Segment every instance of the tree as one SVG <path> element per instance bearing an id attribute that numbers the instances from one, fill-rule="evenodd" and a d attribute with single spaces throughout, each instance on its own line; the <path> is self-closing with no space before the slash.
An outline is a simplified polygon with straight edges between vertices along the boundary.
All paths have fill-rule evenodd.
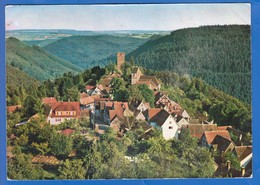
<path id="1" fill-rule="evenodd" d="M 28 118 L 32 116 L 37 113 L 41 113 L 43 110 L 41 105 L 41 101 L 32 96 L 27 96 L 27 97 L 24 102 L 23 104 L 24 112 L 24 116 Z"/>
<path id="2" fill-rule="evenodd" d="M 83 166 L 83 161 L 79 159 L 75 159 L 71 161 L 67 159 L 66 159 L 58 169 L 59 174 L 58 178 L 61 179 L 85 179 L 86 171 L 86 170 Z"/>
<path id="3" fill-rule="evenodd" d="M 141 84 L 143 85 L 139 85 L 138 88 L 140 91 L 146 102 L 149 102 L 151 107 L 154 107 L 155 99 L 154 95 L 152 90 L 150 89 L 149 88 L 146 84 Z"/>
<path id="4" fill-rule="evenodd" d="M 67 156 L 71 153 L 72 149 L 72 141 L 69 137 L 59 134 L 54 134 L 50 136 L 49 144 L 50 150 L 51 153 L 58 156 Z"/>
<path id="5" fill-rule="evenodd" d="M 44 175 L 43 174 L 43 170 L 41 166 L 41 165 L 32 164 L 31 159 L 32 161 L 32 156 L 27 154 L 21 153 L 20 153 L 16 155 L 15 158 L 8 160 L 8 164 L 7 173 L 8 178 L 16 180 L 30 180 L 34 179 L 36 180 L 43 179 Z"/>

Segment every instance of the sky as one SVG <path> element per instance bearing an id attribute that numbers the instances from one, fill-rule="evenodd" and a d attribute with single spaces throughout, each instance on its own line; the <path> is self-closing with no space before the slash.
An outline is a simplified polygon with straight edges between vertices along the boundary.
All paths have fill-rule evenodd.
<path id="1" fill-rule="evenodd" d="M 224 3 L 226 4 L 151 4 L 119 5 L 29 5 L 7 6 L 6 9 L 6 30 L 27 29 L 63 29 L 86 30 L 98 31 L 117 30 L 174 30 L 184 28 L 201 26 L 206 25 L 242 24 L 251 24 L 251 19 L 250 4 L 235 3 L 231 4 Z"/>

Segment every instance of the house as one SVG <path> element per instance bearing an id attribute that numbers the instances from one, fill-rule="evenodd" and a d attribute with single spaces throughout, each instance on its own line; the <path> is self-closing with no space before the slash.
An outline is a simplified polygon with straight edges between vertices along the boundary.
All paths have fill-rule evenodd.
<path id="1" fill-rule="evenodd" d="M 123 119 L 123 117 L 128 116 L 133 116 L 133 114 L 129 109 L 128 103 L 126 102 L 108 102 L 105 104 L 105 108 L 104 117 L 108 124 L 110 125 L 111 123 L 116 117 L 119 118 Z"/>
<path id="2" fill-rule="evenodd" d="M 142 111 L 138 110 L 135 110 L 134 112 L 134 116 L 136 120 L 143 121 L 145 121 L 146 118 Z"/>
<path id="3" fill-rule="evenodd" d="M 211 142 L 212 148 L 215 151 L 219 151 L 221 153 L 225 153 L 231 151 L 233 151 L 235 147 L 235 144 L 230 140 L 220 135 L 217 135 L 214 139 L 212 143 Z"/>
<path id="4" fill-rule="evenodd" d="M 95 107 L 94 103 L 95 101 L 93 97 L 89 96 L 85 97 L 81 96 L 80 99 L 80 109 L 83 110 L 93 110 Z"/>
<path id="5" fill-rule="evenodd" d="M 214 176 L 217 177 L 228 177 L 226 178 L 230 177 L 234 178 L 235 177 L 250 177 L 252 173 L 248 172 L 247 173 L 244 167 L 243 168 L 242 166 L 240 170 L 235 169 L 231 167 L 231 162 L 229 161 L 227 161 L 226 164 L 222 164 L 218 165 L 217 169 L 214 173 Z"/>
<path id="6" fill-rule="evenodd" d="M 145 84 L 152 90 L 160 90 L 161 84 L 159 80 L 154 76 L 151 76 L 143 75 L 139 67 L 134 67 L 132 71 L 131 78 L 131 85 L 138 84 L 136 85 Z"/>
<path id="7" fill-rule="evenodd" d="M 87 85 L 85 88 L 86 91 L 88 95 L 91 95 L 94 90 L 95 90 L 95 86 L 93 86 Z"/>
<path id="8" fill-rule="evenodd" d="M 182 128 L 188 125 L 189 123 L 186 119 L 180 116 L 177 116 L 176 121 L 178 126 L 178 130 L 180 134 Z"/>
<path id="9" fill-rule="evenodd" d="M 212 147 L 214 139 L 218 136 L 220 136 L 230 141 L 231 141 L 231 138 L 228 131 L 224 130 L 220 131 L 216 130 L 217 131 L 205 131 L 202 136 L 201 139 L 201 145 L 204 147 L 210 147 L 208 148 Z"/>
<path id="10" fill-rule="evenodd" d="M 174 101 L 173 101 L 167 96 L 161 92 L 156 92 L 155 95 L 155 107 L 159 108 L 163 108 L 164 109 L 170 113 L 183 114 L 186 118 L 187 116 L 188 122 L 190 118 L 190 117 L 186 111 L 182 110 L 182 107 Z"/>
<path id="11" fill-rule="evenodd" d="M 57 102 L 57 103 L 52 105 L 48 118 L 47 117 L 48 122 L 52 125 L 56 125 L 61 123 L 66 120 L 75 119 L 77 119 L 80 115 L 80 102 Z"/>
<path id="12" fill-rule="evenodd" d="M 151 126 L 156 127 L 158 127 L 162 129 L 162 134 L 165 140 L 174 139 L 172 138 L 178 139 L 178 126 L 173 116 L 163 109 L 154 108 L 147 110 L 148 116 L 147 114 L 147 119 Z"/>
<path id="13" fill-rule="evenodd" d="M 136 101 L 138 102 L 134 102 L 132 105 L 132 108 L 133 106 L 134 110 L 137 110 L 143 112 L 147 110 L 149 107 L 150 109 L 150 107 L 149 103 L 141 101 Z"/>
<path id="14" fill-rule="evenodd" d="M 207 125 L 209 124 L 187 124 L 189 125 L 185 125 L 181 128 L 183 129 L 187 129 L 190 135 L 198 139 L 199 140 L 200 140 L 202 136 L 205 131 L 216 131 L 218 130 L 218 126 L 215 124 Z"/>
<path id="15" fill-rule="evenodd" d="M 233 153 L 236 155 L 240 163 L 240 166 L 245 168 L 246 172 L 250 173 L 251 172 L 252 174 L 252 146 L 236 146 L 234 149 Z"/>

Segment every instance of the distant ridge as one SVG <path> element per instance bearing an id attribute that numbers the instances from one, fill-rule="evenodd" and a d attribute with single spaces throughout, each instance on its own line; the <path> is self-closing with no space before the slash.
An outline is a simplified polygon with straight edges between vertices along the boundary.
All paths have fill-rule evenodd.
<path id="1" fill-rule="evenodd" d="M 193 76 L 200 77 L 210 84 L 227 93 L 236 97 L 245 102 L 251 102 L 251 55 L 250 26 L 248 25 L 226 25 L 222 26 L 204 26 L 196 28 L 190 28 L 173 31 L 170 35 L 164 36 L 150 40 L 126 56 L 128 60 L 133 56 L 135 60 L 135 63 L 149 69 L 160 70 L 168 70 L 183 74 L 188 74 Z"/>
<path id="2" fill-rule="evenodd" d="M 26 73 L 30 76 L 38 80 L 43 81 L 49 79 L 53 79 L 64 74 L 66 72 L 72 71 L 70 72 L 76 73 L 82 70 L 81 68 L 74 65 L 49 53 L 43 49 L 37 46 L 29 46 L 15 38 L 11 37 L 6 40 L 6 63 L 21 70 Z"/>

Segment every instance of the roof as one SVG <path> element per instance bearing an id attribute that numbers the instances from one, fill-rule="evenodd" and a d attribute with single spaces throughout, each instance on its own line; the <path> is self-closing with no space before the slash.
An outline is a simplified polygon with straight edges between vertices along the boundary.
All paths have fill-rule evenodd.
<path id="1" fill-rule="evenodd" d="M 160 85 L 158 79 L 154 76 L 152 76 L 142 75 L 139 80 L 140 81 L 144 81 L 149 80 L 153 82 L 156 86 L 159 86 Z"/>
<path id="2" fill-rule="evenodd" d="M 162 109 L 158 108 L 150 108 L 152 109 L 148 109 L 148 110 L 144 112 L 147 112 L 148 116 L 148 119 L 150 119 L 160 112 Z"/>
<path id="3" fill-rule="evenodd" d="M 69 117 L 78 117 L 80 114 L 80 102 L 58 102 L 52 105 L 52 112 L 51 117 L 56 117 L 55 114 L 56 111 L 76 111 L 76 115 L 70 115 Z M 59 115 L 59 117 L 67 117 L 69 116 L 63 115 L 65 116 Z"/>
<path id="4" fill-rule="evenodd" d="M 109 117 L 111 122 L 117 115 L 119 118 L 123 118 L 124 116 L 124 111 L 127 109 L 129 109 L 128 102 L 113 102 L 113 110 L 109 110 Z"/>
<path id="5" fill-rule="evenodd" d="M 22 108 L 22 106 L 20 105 L 16 105 L 14 106 L 7 106 L 7 112 L 10 113 L 11 112 L 12 113 L 16 111 L 18 109 Z"/>
<path id="6" fill-rule="evenodd" d="M 228 128 L 232 128 L 232 126 L 218 126 L 218 130 L 228 130 Z"/>
<path id="7" fill-rule="evenodd" d="M 159 125 L 162 126 L 170 115 L 168 112 L 163 109 L 161 109 L 160 112 L 159 112 L 156 114 L 151 118 L 150 119 L 151 122 L 155 122 Z"/>
<path id="8" fill-rule="evenodd" d="M 89 96 L 90 97 L 81 98 L 80 100 L 80 104 L 84 105 L 88 105 L 89 104 L 94 103 L 94 98 L 93 98 Z"/>
<path id="9" fill-rule="evenodd" d="M 188 124 L 190 125 L 186 125 L 185 128 L 187 128 L 189 131 L 190 135 L 192 135 L 192 136 L 197 138 L 200 139 L 205 131 L 213 131 L 217 130 L 217 125 L 215 124 L 207 125 L 209 124 Z"/>
<path id="10" fill-rule="evenodd" d="M 236 146 L 235 149 L 235 151 L 239 161 L 241 161 L 246 158 L 246 157 L 252 153 L 252 146 Z"/>
<path id="11" fill-rule="evenodd" d="M 217 148 L 216 149 L 221 152 L 224 151 L 222 152 L 226 152 L 226 151 L 232 142 L 232 141 L 220 135 L 217 135 L 214 139 L 212 143 L 212 145 L 217 145 Z"/>
<path id="12" fill-rule="evenodd" d="M 87 85 L 86 88 L 86 90 L 94 90 L 95 88 L 95 86 L 91 86 Z"/>
<path id="13" fill-rule="evenodd" d="M 205 131 L 203 135 L 205 135 L 206 140 L 208 144 L 212 144 L 214 139 L 215 139 L 217 135 L 221 136 L 226 139 L 231 141 L 231 138 L 228 131 L 224 130 L 222 131 L 218 131 L 219 130 L 215 131 Z"/>
<path id="14" fill-rule="evenodd" d="M 45 97 L 47 98 L 43 98 L 42 101 L 43 104 L 47 104 L 51 106 L 53 104 L 57 103 L 57 101 L 55 97 Z"/>
<path id="15" fill-rule="evenodd" d="M 135 66 L 134 68 L 133 66 L 132 73 L 141 73 L 142 75 L 142 73 L 139 67 Z"/>
<path id="16" fill-rule="evenodd" d="M 83 91 L 80 95 L 80 99 L 82 99 L 90 96 L 86 93 L 84 92 Z"/>
<path id="17" fill-rule="evenodd" d="M 68 136 L 75 132 L 75 130 L 73 129 L 64 129 L 66 130 L 62 130 L 61 133 L 63 135 Z"/>
<path id="18" fill-rule="evenodd" d="M 61 162 L 54 156 L 46 156 L 36 155 L 38 156 L 34 156 L 32 160 L 32 163 L 46 164 L 49 165 L 57 165 Z"/>

